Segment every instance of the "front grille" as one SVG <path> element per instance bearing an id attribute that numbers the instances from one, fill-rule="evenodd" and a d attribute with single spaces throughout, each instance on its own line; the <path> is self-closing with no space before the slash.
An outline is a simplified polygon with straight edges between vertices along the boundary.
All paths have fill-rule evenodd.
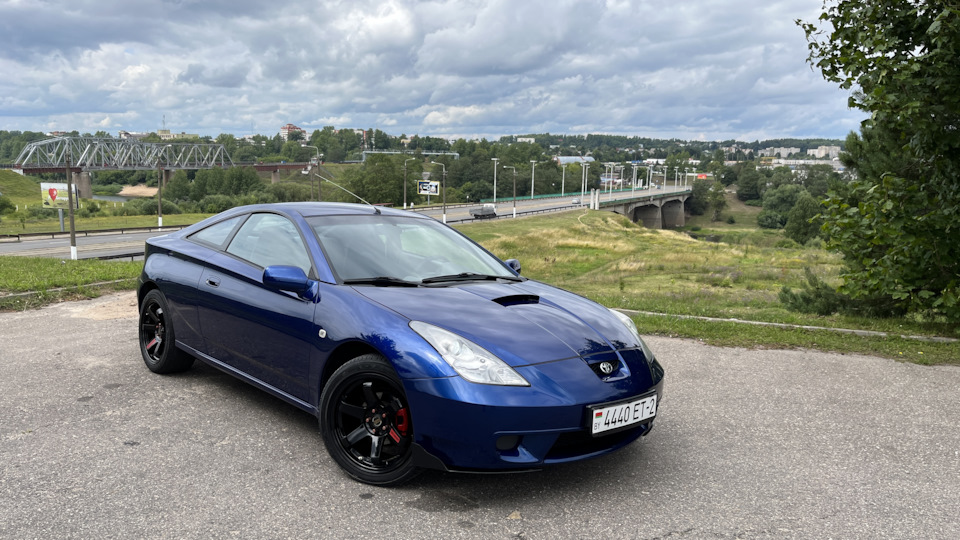
<path id="1" fill-rule="evenodd" d="M 651 422 L 644 422 L 638 426 L 627 430 L 597 437 L 593 437 L 586 430 L 561 434 L 545 457 L 545 462 L 583 456 L 614 449 L 631 441 L 650 429 Z"/>

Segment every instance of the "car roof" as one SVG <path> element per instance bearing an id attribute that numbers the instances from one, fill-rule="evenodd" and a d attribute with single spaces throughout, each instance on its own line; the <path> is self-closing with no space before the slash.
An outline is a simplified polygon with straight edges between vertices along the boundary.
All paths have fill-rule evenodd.
<path id="1" fill-rule="evenodd" d="M 368 215 L 379 214 L 391 216 L 400 216 L 431 219 L 424 216 L 408 211 L 382 206 L 350 203 L 324 202 L 286 202 L 243 206 L 234 208 L 223 213 L 234 215 L 247 212 L 270 211 L 276 211 L 299 214 L 304 217 L 332 215 Z"/>

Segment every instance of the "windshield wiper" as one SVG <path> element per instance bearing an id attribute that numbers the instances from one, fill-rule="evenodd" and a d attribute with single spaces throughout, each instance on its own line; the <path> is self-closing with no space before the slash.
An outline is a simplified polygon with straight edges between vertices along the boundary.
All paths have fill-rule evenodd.
<path id="1" fill-rule="evenodd" d="M 380 286 L 419 287 L 420 283 L 410 281 L 388 276 L 379 276 L 375 277 L 349 279 L 343 280 L 343 284 L 350 285 L 369 285 Z"/>
<path id="2" fill-rule="evenodd" d="M 421 283 L 425 284 L 447 282 L 472 281 L 493 281 L 502 279 L 516 282 L 523 281 L 523 278 L 515 276 L 489 275 L 470 272 L 462 272 L 462 273 L 429 277 L 422 280 Z"/>

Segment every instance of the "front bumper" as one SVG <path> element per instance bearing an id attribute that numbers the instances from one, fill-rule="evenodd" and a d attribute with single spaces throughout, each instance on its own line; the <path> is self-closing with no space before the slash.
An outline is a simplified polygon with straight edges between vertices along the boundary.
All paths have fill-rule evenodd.
<path id="1" fill-rule="evenodd" d="M 532 383 L 531 387 L 508 387 L 472 384 L 458 377 L 404 381 L 411 409 L 415 438 L 415 454 L 418 466 L 457 471 L 515 471 L 537 469 L 547 465 L 588 459 L 612 452 L 647 434 L 652 428 L 655 417 L 620 431 L 595 437 L 589 433 L 587 406 L 656 392 L 659 404 L 663 393 L 662 369 L 654 384 L 645 373 L 611 383 L 602 381 L 590 372 L 583 376 L 583 360 L 577 358 L 521 369 L 521 374 Z M 580 380 L 559 384 L 576 374 Z"/>

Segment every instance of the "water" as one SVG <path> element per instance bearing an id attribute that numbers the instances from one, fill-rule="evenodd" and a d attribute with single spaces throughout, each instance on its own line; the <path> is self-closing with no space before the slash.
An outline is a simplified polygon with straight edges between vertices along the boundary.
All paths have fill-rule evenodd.
<path id="1" fill-rule="evenodd" d="M 93 199 L 95 200 L 111 202 L 127 202 L 131 198 L 121 196 L 99 195 L 93 195 Z"/>

